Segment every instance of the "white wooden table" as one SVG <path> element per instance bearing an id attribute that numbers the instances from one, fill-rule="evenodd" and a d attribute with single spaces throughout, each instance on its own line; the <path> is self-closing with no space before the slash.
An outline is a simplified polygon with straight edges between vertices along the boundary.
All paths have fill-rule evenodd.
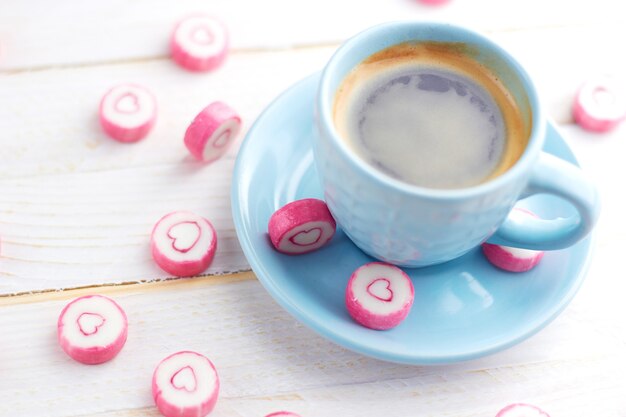
<path id="1" fill-rule="evenodd" d="M 1 0 L 0 11 L 0 319 L 0 416 L 94 416 L 103 417 L 158 416 L 150 395 L 150 378 L 155 364 L 168 353 L 185 348 L 203 352 L 213 360 L 221 374 L 222 392 L 213 416 L 260 416 L 284 408 L 309 417 L 422 416 L 491 417 L 508 402 L 531 402 L 543 407 L 554 417 L 626 417 L 626 308 L 622 250 L 626 252 L 626 199 L 623 191 L 626 151 L 626 126 L 605 136 L 586 133 L 571 123 L 570 102 L 578 85 L 591 74 L 606 73 L 626 78 L 626 19 L 618 1 L 540 1 L 454 0 L 443 8 L 427 8 L 412 0 L 321 0 L 306 2 L 285 0 L 249 1 L 242 0 L 188 1 L 149 0 L 96 2 L 28 0 Z M 206 167 L 192 161 L 182 143 L 183 132 L 193 115 L 212 100 L 221 99 L 238 109 L 249 126 L 269 101 L 294 82 L 321 68 L 338 44 L 348 36 L 377 22 L 409 18 L 451 21 L 482 30 L 511 50 L 535 77 L 550 116 L 560 124 L 584 169 L 595 179 L 603 195 L 604 211 L 597 230 L 595 256 L 585 284 L 567 310 L 542 332 L 512 349 L 482 359 L 448 366 L 415 367 L 386 363 L 360 356 L 328 342 L 294 320 L 275 303 L 255 279 L 238 245 L 230 213 L 229 186 L 237 146 L 221 161 Z M 56 318 L 65 302 L 86 292 L 112 295 L 126 309 L 131 325 L 127 346 L 113 362 L 93 367 L 76 364 L 56 344 Z M 215 222 L 221 246 L 207 276 L 173 281 L 152 263 L 148 248 L 149 231 L 162 214 L 179 208 L 198 212 Z M 190 74 L 168 60 L 167 38 L 175 20 L 196 10 L 219 15 L 231 29 L 233 48 L 226 65 L 212 74 Z M 141 82 L 156 94 L 161 114 L 151 135 L 140 143 L 125 146 L 105 138 L 97 123 L 97 103 L 108 86 L 127 81 Z"/>

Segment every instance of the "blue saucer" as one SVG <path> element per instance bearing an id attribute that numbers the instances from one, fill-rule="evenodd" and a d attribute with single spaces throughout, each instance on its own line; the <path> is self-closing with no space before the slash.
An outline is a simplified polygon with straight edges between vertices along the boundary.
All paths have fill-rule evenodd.
<path id="1" fill-rule="evenodd" d="M 293 86 L 274 101 L 252 126 L 240 150 L 234 172 L 232 190 L 232 210 L 239 241 L 255 274 L 275 300 L 297 319 L 332 341 L 357 352 L 384 360 L 412 364 L 447 363 L 472 359 L 493 353 L 516 344 L 543 328 L 561 312 L 573 297 L 583 281 L 589 261 L 591 242 L 589 238 L 568 249 L 546 253 L 541 263 L 531 271 L 517 274 L 500 271 L 486 261 L 478 248 L 460 258 L 444 264 L 420 269 L 406 269 L 415 286 L 415 304 L 406 320 L 390 331 L 371 331 L 351 321 L 344 304 L 345 287 L 353 270 L 373 259 L 361 252 L 339 229 L 329 245 L 313 253 L 299 256 L 282 255 L 273 249 L 267 234 L 267 224 L 272 213 L 288 202 L 305 197 L 323 197 L 313 160 L 311 141 L 314 129 L 312 107 L 320 74 L 314 74 Z M 542 195 L 527 199 L 518 204 L 546 218 L 571 215 L 574 210 L 569 204 L 550 196 Z M 550 124 L 544 150 L 576 164 L 574 155 L 554 127 Z"/>

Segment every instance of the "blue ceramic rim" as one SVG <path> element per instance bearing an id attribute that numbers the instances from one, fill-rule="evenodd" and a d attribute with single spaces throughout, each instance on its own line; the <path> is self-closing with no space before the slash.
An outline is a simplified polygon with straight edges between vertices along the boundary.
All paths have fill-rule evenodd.
<path id="1" fill-rule="evenodd" d="M 234 167 L 231 188 L 231 201 L 232 213 L 237 236 L 245 256 L 258 279 L 279 305 L 297 319 L 331 342 L 338 344 L 350 350 L 381 360 L 412 365 L 430 365 L 447 364 L 477 359 L 509 348 L 532 336 L 550 324 L 568 305 L 581 287 L 589 267 L 595 245 L 595 234 L 592 234 L 578 244 L 590 239 L 589 248 L 577 277 L 559 303 L 554 305 L 550 311 L 540 319 L 526 323 L 517 336 L 506 341 L 493 343 L 489 346 L 455 355 L 433 355 L 425 356 L 421 355 L 399 354 L 367 346 L 346 338 L 341 334 L 331 330 L 313 316 L 300 309 L 296 303 L 273 281 L 267 278 L 271 275 L 257 257 L 252 243 L 253 239 L 244 223 L 240 202 L 245 200 L 240 197 L 240 183 L 237 179 L 241 176 L 243 158 L 238 157 L 246 152 L 246 143 L 255 135 L 257 127 L 263 124 L 265 118 L 271 114 L 273 106 L 285 96 L 299 88 L 311 79 L 318 77 L 319 73 L 314 73 L 290 87 L 273 100 L 265 109 L 250 128 L 243 142 Z M 562 138 L 561 133 L 551 124 L 553 130 Z"/>
<path id="2" fill-rule="evenodd" d="M 419 21 L 400 21 L 385 23 L 366 29 L 344 42 L 335 52 L 323 70 L 316 100 L 319 128 L 324 128 L 329 137 L 334 148 L 361 174 L 380 185 L 389 187 L 406 194 L 445 200 L 455 200 L 468 198 L 493 192 L 503 185 L 524 175 L 528 175 L 542 148 L 545 137 L 546 123 L 535 86 L 527 72 L 513 56 L 492 40 L 470 29 L 446 23 Z M 395 179 L 376 170 L 355 154 L 341 138 L 332 121 L 332 110 L 328 104 L 333 102 L 335 91 L 332 87 L 332 79 L 339 70 L 340 64 L 363 45 L 380 43 L 380 39 L 392 39 L 384 44 L 389 46 L 408 41 L 419 41 L 419 39 L 406 38 L 406 33 L 415 28 L 421 28 L 455 35 L 456 39 L 462 39 L 468 44 L 497 54 L 518 77 L 524 87 L 532 114 L 531 119 L 532 124 L 529 141 L 523 154 L 513 167 L 495 178 L 475 186 L 456 189 L 436 189 L 417 186 Z M 343 73 L 341 79 L 347 74 Z"/>

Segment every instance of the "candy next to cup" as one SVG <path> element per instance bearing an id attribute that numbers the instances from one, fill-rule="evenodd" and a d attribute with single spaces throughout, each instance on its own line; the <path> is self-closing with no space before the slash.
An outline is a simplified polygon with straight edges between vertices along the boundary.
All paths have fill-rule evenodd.
<path id="1" fill-rule="evenodd" d="M 345 300 L 347 311 L 354 320 L 364 326 L 376 330 L 387 330 L 395 327 L 403 321 L 409 313 L 413 304 L 414 296 L 414 287 L 408 275 L 398 267 L 380 262 L 371 262 L 360 267 L 352 273 L 347 286 Z"/>
<path id="2" fill-rule="evenodd" d="M 120 142 L 135 142 L 144 138 L 151 130 L 156 120 L 157 108 L 156 101 L 153 95 L 144 87 L 134 84 L 121 84 L 110 89 L 103 97 L 100 103 L 99 112 L 99 118 L 101 126 L 108 136 Z"/>
<path id="3" fill-rule="evenodd" d="M 511 272 L 523 272 L 531 270 L 540 262 L 544 255 L 544 251 L 539 251 L 523 249 L 487 243 L 482 243 L 482 249 L 483 253 L 489 262 L 501 269 Z M 515 215 L 522 216 L 527 216 L 537 218 L 538 216 L 532 212 L 526 209 L 514 208 Z"/>
<path id="4" fill-rule="evenodd" d="M 151 237 L 151 248 L 153 259 L 163 270 L 176 276 L 184 277 L 196 275 L 207 269 L 211 263 L 217 249 L 217 235 L 211 223 L 206 219 L 196 214 L 185 211 L 176 211 L 166 215 L 157 222 L 153 229 Z"/>
<path id="5" fill-rule="evenodd" d="M 166 417 L 203 417 L 209 414 L 214 408 L 218 398 L 220 385 L 218 374 L 212 362 L 200 353 L 189 351 L 181 351 L 164 358 L 155 369 L 152 380 L 152 395 L 158 409 Z"/>
<path id="6" fill-rule="evenodd" d="M 308 253 L 316 250 L 328 243 L 334 235 L 336 228 L 336 223 L 324 201 L 317 199 L 310 198 L 290 202 L 275 212 L 269 220 L 268 229 L 271 242 L 277 251 L 287 254 L 296 255 Z"/>
<path id="7" fill-rule="evenodd" d="M 99 295 L 90 295 L 77 298 L 68 304 L 62 311 L 59 317 L 57 327 L 59 343 L 64 351 L 73 359 L 84 364 L 98 364 L 109 361 L 118 354 L 126 342 L 128 329 L 127 317 L 123 309 L 114 301 L 107 297 Z"/>

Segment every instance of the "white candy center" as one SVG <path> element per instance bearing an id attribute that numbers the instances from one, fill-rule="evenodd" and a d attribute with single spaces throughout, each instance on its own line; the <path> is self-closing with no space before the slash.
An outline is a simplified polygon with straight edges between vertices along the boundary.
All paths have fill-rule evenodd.
<path id="1" fill-rule="evenodd" d="M 185 253 L 194 247 L 200 238 L 201 234 L 201 229 L 197 222 L 193 221 L 183 221 L 170 227 L 167 234 L 172 240 L 172 247 L 177 251 Z"/>
<path id="2" fill-rule="evenodd" d="M 174 35 L 175 42 L 189 54 L 198 58 L 208 58 L 217 55 L 225 48 L 227 41 L 227 36 L 226 31 L 222 24 L 217 20 L 207 16 L 194 16 L 186 19 L 179 24 Z"/>
<path id="3" fill-rule="evenodd" d="M 193 213 L 180 211 L 169 215 L 159 221 L 154 230 L 153 235 L 153 244 L 155 244 L 158 251 L 173 261 L 178 262 L 182 262 L 190 260 L 197 260 L 203 258 L 214 244 L 215 236 L 213 230 L 203 218 Z"/>
<path id="4" fill-rule="evenodd" d="M 134 85 L 124 84 L 116 87 L 109 91 L 103 99 L 101 111 L 104 118 L 110 122 L 121 127 L 130 128 L 135 128 L 143 125 L 154 118 L 156 113 L 156 103 L 154 97 L 147 91 L 141 87 Z"/>
<path id="5" fill-rule="evenodd" d="M 100 314 L 92 313 L 85 312 L 80 315 L 77 322 L 79 329 L 84 335 L 88 336 L 97 333 L 99 328 L 104 324 L 106 320 Z"/>
<path id="6" fill-rule="evenodd" d="M 314 228 L 309 230 L 304 230 L 298 233 L 291 238 L 290 237 L 290 241 L 295 244 L 301 246 L 307 246 L 318 242 L 321 236 L 322 232 L 320 228 Z"/>
<path id="7" fill-rule="evenodd" d="M 132 93 L 127 93 L 118 98 L 116 102 L 115 107 L 116 110 L 123 113 L 134 113 L 139 110 L 139 106 L 138 99 L 136 95 Z"/>
<path id="8" fill-rule="evenodd" d="M 378 278 L 368 285 L 367 292 L 372 296 L 382 301 L 388 302 L 393 299 L 393 293 L 390 287 L 391 285 L 390 281 L 385 278 Z"/>
<path id="9" fill-rule="evenodd" d="M 604 87 L 599 86 L 592 93 L 594 101 L 600 106 L 604 107 L 614 105 L 616 100 L 614 95 Z"/>
<path id="10" fill-rule="evenodd" d="M 211 43 L 214 41 L 214 37 L 210 29 L 204 26 L 199 26 L 194 29 L 191 33 L 191 39 L 197 43 L 206 45 Z"/>
<path id="11" fill-rule="evenodd" d="M 376 314 L 385 315 L 393 313 L 402 309 L 411 299 L 411 285 L 409 280 L 401 270 L 393 266 L 380 263 L 372 263 L 364 266 L 357 270 L 355 279 L 351 281 L 352 293 L 364 309 Z"/>
<path id="12" fill-rule="evenodd" d="M 302 224 L 295 227 L 288 232 L 284 234 L 279 244 L 280 247 L 284 252 L 299 253 L 307 252 L 322 246 L 334 232 L 333 226 L 324 221 L 316 221 Z"/>
<path id="13" fill-rule="evenodd" d="M 224 146 L 228 143 L 229 140 L 231 135 L 231 131 L 230 130 L 226 130 L 218 136 L 214 141 L 212 146 L 216 148 L 220 148 Z"/>
<path id="14" fill-rule="evenodd" d="M 197 382 L 195 374 L 192 368 L 188 366 L 185 366 L 173 375 L 171 382 L 175 389 L 181 390 L 183 389 L 189 392 L 195 391 L 197 387 Z"/>

